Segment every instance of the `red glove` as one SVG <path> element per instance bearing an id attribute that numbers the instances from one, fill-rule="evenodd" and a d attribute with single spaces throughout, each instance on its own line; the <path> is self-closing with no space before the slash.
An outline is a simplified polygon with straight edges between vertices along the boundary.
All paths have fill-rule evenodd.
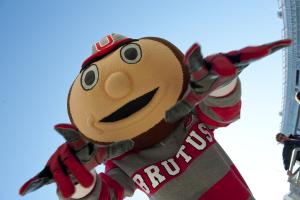
<path id="1" fill-rule="evenodd" d="M 71 178 L 75 178 L 83 187 L 87 187 L 91 186 L 94 180 L 93 176 L 89 171 L 106 160 L 118 156 L 127 151 L 133 148 L 133 141 L 129 140 L 111 144 L 106 146 L 97 145 L 87 141 L 81 136 L 77 129 L 72 126 L 67 124 L 60 124 L 55 126 L 55 128 L 67 141 L 66 143 L 62 144 L 50 158 L 43 170 L 24 184 L 19 191 L 20 195 L 25 195 L 26 193 L 34 191 L 47 184 L 54 182 L 56 182 L 58 189 L 64 198 L 70 198 L 75 191 L 74 183 Z"/>
<path id="2" fill-rule="evenodd" d="M 191 77 L 189 86 L 183 98 L 174 106 L 166 112 L 165 120 L 168 122 L 174 122 L 185 116 L 210 93 L 220 86 L 225 84 L 237 76 L 239 72 L 240 72 L 252 62 L 268 55 L 280 49 L 289 46 L 292 40 L 286 39 L 285 40 L 281 40 L 271 43 L 259 46 L 247 47 L 240 50 L 228 52 L 229 53 L 221 53 L 209 56 L 203 59 L 199 45 L 195 44 L 189 49 L 184 58 L 184 63 L 189 69 Z"/>

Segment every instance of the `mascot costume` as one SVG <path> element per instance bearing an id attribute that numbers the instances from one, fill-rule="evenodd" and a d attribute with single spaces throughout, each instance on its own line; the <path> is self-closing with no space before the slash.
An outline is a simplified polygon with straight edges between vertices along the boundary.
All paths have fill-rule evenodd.
<path id="1" fill-rule="evenodd" d="M 219 199 L 242 200 L 254 199 L 251 191 L 233 163 L 215 139 L 214 130 L 220 127 L 225 127 L 239 118 L 241 105 L 241 88 L 238 75 L 249 63 L 290 45 L 291 41 L 287 39 L 259 46 L 247 47 L 237 51 L 216 54 L 203 58 L 199 44 L 194 44 L 184 56 L 178 48 L 166 40 L 154 37 L 147 37 L 139 39 L 131 39 L 118 34 L 111 34 L 94 44 L 92 55 L 83 62 L 80 72 L 71 86 L 68 97 L 68 111 L 71 124 L 59 124 L 54 127 L 66 140 L 53 154 L 42 171 L 23 185 L 20 190 L 21 196 L 54 181 L 57 185 L 57 193 L 60 199 L 104 200 L 121 200 L 132 195 L 137 187 L 154 200 L 215 200 Z M 105 172 L 96 175 L 94 168 L 101 164 L 105 164 Z"/>

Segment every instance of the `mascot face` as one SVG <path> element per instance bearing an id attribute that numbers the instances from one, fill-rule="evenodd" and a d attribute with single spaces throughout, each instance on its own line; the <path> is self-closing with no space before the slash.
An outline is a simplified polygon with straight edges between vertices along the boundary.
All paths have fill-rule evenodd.
<path id="1" fill-rule="evenodd" d="M 139 40 L 124 44 L 95 62 L 90 63 L 76 78 L 70 90 L 68 102 L 69 115 L 73 123 L 80 131 L 87 138 L 100 143 L 114 142 L 122 140 L 135 138 L 158 124 L 164 117 L 166 111 L 177 102 L 182 90 L 183 80 L 183 73 L 181 63 L 171 49 L 165 44 L 157 40 L 149 38 L 145 38 Z"/>

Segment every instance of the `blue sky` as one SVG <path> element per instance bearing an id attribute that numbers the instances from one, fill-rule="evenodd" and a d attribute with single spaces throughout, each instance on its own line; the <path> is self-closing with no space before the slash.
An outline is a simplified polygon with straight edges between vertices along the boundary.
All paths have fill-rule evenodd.
<path id="1" fill-rule="evenodd" d="M 0 53 L 1 57 L 0 100 L 0 120 L 2 141 L 0 147 L 1 168 L 0 175 L 2 179 L 0 184 L 2 199 L 45 200 L 56 199 L 54 183 L 22 198 L 18 194 L 19 187 L 26 181 L 42 169 L 49 157 L 64 140 L 53 129 L 53 125 L 64 122 L 69 122 L 66 103 L 69 87 L 79 71 L 82 61 L 91 54 L 91 44 L 110 33 L 118 33 L 134 38 L 149 36 L 161 37 L 169 40 L 184 52 L 195 42 L 201 43 L 204 55 L 238 49 L 248 45 L 256 45 L 281 39 L 282 20 L 277 17 L 278 4 L 276 0 L 262 0 L 242 1 L 238 0 L 184 1 L 166 0 L 140 1 L 136 0 L 126 1 L 66 0 L 38 1 L 30 0 L 24 1 L 0 0 Z M 241 119 L 227 128 L 217 130 L 216 137 L 231 157 L 245 178 L 257 199 L 280 199 L 289 190 L 281 159 L 281 146 L 275 142 L 274 135 L 279 131 L 281 118 L 278 114 L 281 110 L 282 82 L 282 53 L 278 52 L 253 64 L 241 74 L 243 94 L 243 103 Z M 132 199 L 141 200 L 147 198 L 138 191 Z"/>

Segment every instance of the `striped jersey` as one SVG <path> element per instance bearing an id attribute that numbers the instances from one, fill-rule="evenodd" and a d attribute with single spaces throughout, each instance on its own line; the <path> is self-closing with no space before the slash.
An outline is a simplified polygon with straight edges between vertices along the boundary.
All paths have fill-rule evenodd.
<path id="1" fill-rule="evenodd" d="M 149 148 L 138 151 L 130 151 L 119 157 L 113 159 L 106 162 L 106 168 L 105 173 L 100 173 L 94 190 L 87 196 L 82 199 L 86 200 L 108 200 L 115 199 L 120 200 L 133 195 L 136 188 L 141 189 L 151 200 L 250 200 L 254 199 L 249 188 L 232 161 L 218 143 L 214 136 L 214 130 L 219 127 L 224 127 L 228 125 L 239 118 L 241 105 L 240 96 L 240 84 L 239 82 L 234 91 L 223 97 L 208 97 L 202 102 L 196 106 L 193 112 L 189 114 L 169 136 L 159 143 Z"/>

